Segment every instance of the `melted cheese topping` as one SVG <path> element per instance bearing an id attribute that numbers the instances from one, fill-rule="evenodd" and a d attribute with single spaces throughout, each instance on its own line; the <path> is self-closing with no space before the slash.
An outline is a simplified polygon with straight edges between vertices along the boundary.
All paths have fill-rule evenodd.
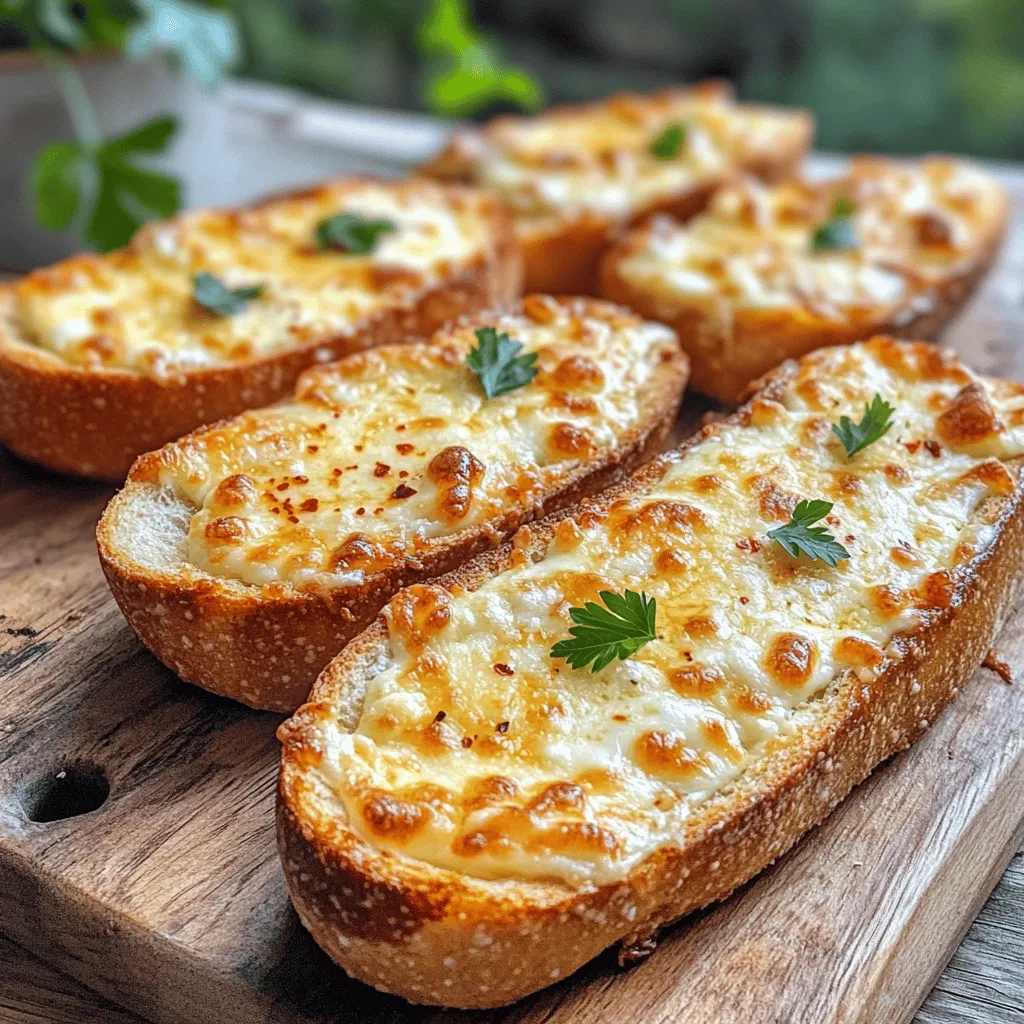
<path id="1" fill-rule="evenodd" d="M 429 863 L 483 878 L 559 878 L 577 884 L 619 879 L 656 847 L 677 843 L 694 810 L 795 734 L 815 697 L 848 668 L 867 680 L 882 667 L 893 634 L 914 630 L 952 600 L 959 567 L 993 541 L 993 513 L 976 515 L 984 497 L 1014 493 L 1016 475 L 1001 460 L 1024 452 L 1024 387 L 977 380 L 952 357 L 931 347 L 878 339 L 865 345 L 821 351 L 805 360 L 781 401 L 756 401 L 745 423 L 709 428 L 691 450 L 663 458 L 663 475 L 638 495 L 586 509 L 560 525 L 546 555 L 534 564 L 526 557 L 470 594 L 421 585 L 398 594 L 386 609 L 391 653 L 368 683 L 359 726 L 347 733 L 334 719 L 323 720 L 320 770 L 346 806 L 352 827 L 372 843 Z M 657 639 L 595 675 L 550 658 L 551 645 L 568 636 L 570 607 L 626 587 L 657 599 Z M 825 498 L 835 505 L 825 524 L 851 554 L 836 566 L 789 556 L 765 534 L 786 520 L 800 498 Z M 896 407 L 894 426 L 882 439 L 849 460 L 830 429 L 843 414 L 859 419 L 864 404 L 877 392 Z"/>
<path id="2" fill-rule="evenodd" d="M 493 214 L 487 200 L 426 182 L 392 184 L 353 180 L 326 184 L 301 194 L 241 210 L 197 211 L 145 226 L 128 247 L 105 256 L 81 255 L 32 273 L 17 282 L 8 329 L 12 336 L 50 351 L 71 364 L 92 368 L 117 367 L 159 376 L 264 357 L 349 333 L 386 307 L 404 304 L 450 277 L 487 250 L 492 241 Z M 314 233 L 318 222 L 343 211 L 393 221 L 398 229 L 384 235 L 368 257 L 319 247 Z M 229 288 L 258 285 L 263 293 L 235 315 L 218 317 L 193 300 L 193 275 L 210 272 Z"/>
<path id="3" fill-rule="evenodd" d="M 144 472 L 196 506 L 190 528 L 187 554 L 191 563 L 209 573 L 253 584 L 286 583 L 303 588 L 363 586 L 373 573 L 418 561 L 452 543 L 465 531 L 493 527 L 504 516 L 527 519 L 549 491 L 580 465 L 614 451 L 649 412 L 656 372 L 678 352 L 673 332 L 608 305 L 532 296 L 524 300 L 522 313 L 497 317 L 493 324 L 536 354 L 539 372 L 530 384 L 488 401 L 465 356 L 477 339 L 468 326 L 435 338 L 434 344 L 374 349 L 304 374 L 294 402 L 247 414 L 153 454 Z"/>
<path id="4" fill-rule="evenodd" d="M 689 306 L 723 306 L 774 310 L 798 307 L 818 318 L 845 319 L 905 301 L 943 280 L 992 244 L 1001 218 L 1002 192 L 993 178 L 967 164 L 938 158 L 902 164 L 872 159 L 855 160 L 849 176 L 822 185 L 793 181 L 771 189 L 750 179 L 721 190 L 704 213 L 683 225 L 663 216 L 624 241 L 625 255 L 616 271 L 635 288 L 645 292 L 667 320 Z M 858 245 L 851 249 L 816 252 L 811 248 L 815 230 L 827 220 L 837 197 L 851 198 L 857 209 L 852 218 Z"/>
<path id="5" fill-rule="evenodd" d="M 625 218 L 657 201 L 676 196 L 791 148 L 794 135 L 806 146 L 808 129 L 802 113 L 734 104 L 728 92 L 718 88 L 699 88 L 689 91 L 669 90 L 650 96 L 622 94 L 597 104 L 559 108 L 534 118 L 499 118 L 478 135 L 461 137 L 455 142 L 461 157 L 471 165 L 475 180 L 497 191 L 519 213 L 521 226 L 527 229 L 588 211 Z M 651 143 L 663 128 L 675 122 L 685 125 L 686 136 L 678 156 L 662 160 L 651 153 Z"/>

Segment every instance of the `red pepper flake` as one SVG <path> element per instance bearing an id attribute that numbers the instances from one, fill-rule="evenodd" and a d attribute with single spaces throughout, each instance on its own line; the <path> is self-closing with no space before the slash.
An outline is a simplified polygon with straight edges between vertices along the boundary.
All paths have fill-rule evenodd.
<path id="1" fill-rule="evenodd" d="M 288 517 L 289 521 L 295 524 L 299 524 L 299 519 L 294 515 L 289 515 Z"/>
<path id="2" fill-rule="evenodd" d="M 408 477 L 409 475 L 408 471 L 404 470 L 403 470 L 398 473 L 400 474 L 399 475 L 400 479 L 404 479 Z"/>
<path id="3" fill-rule="evenodd" d="M 941 445 L 936 441 L 930 439 L 923 442 L 926 449 L 933 457 L 937 459 L 941 457 L 942 451 Z"/>
<path id="4" fill-rule="evenodd" d="M 446 717 L 446 712 L 442 710 L 438 711 L 433 720 L 434 723 L 439 723 L 443 721 Z"/>
<path id="5" fill-rule="evenodd" d="M 395 446 L 398 452 L 403 455 L 407 455 L 413 451 L 415 446 L 410 443 L 400 443 Z"/>
<path id="6" fill-rule="evenodd" d="M 345 466 L 346 470 L 356 470 L 359 468 L 358 464 L 354 464 L 346 467 Z"/>
<path id="7" fill-rule="evenodd" d="M 407 428 L 406 424 L 399 424 L 396 428 L 397 431 L 405 431 Z"/>
<path id="8" fill-rule="evenodd" d="M 354 446 L 354 450 L 358 452 L 362 452 L 364 447 L 363 445 L 358 445 L 358 444 Z"/>
<path id="9" fill-rule="evenodd" d="M 470 736 L 466 736 L 461 739 L 461 744 L 463 747 L 468 749 L 472 746 L 473 740 Z"/>
<path id="10" fill-rule="evenodd" d="M 364 515 L 366 511 L 365 507 L 359 507 L 356 511 L 356 515 L 360 516 Z"/>
<path id="11" fill-rule="evenodd" d="M 304 475 L 298 475 L 293 477 L 293 481 L 301 485 L 307 484 L 310 480 Z"/>
<path id="12" fill-rule="evenodd" d="M 921 446 L 921 442 L 916 440 L 911 442 L 906 442 L 904 445 L 910 454 L 916 454 L 919 450 Z"/>
<path id="13" fill-rule="evenodd" d="M 300 511 L 307 512 L 313 512 L 317 511 L 319 506 L 318 499 L 314 498 L 305 499 L 300 506 Z"/>
<path id="14" fill-rule="evenodd" d="M 400 483 L 395 489 L 390 496 L 392 499 L 399 500 L 405 499 L 416 494 L 416 490 L 409 487 L 405 483 Z"/>
<path id="15" fill-rule="evenodd" d="M 495 728 L 498 733 L 503 734 L 507 733 L 510 725 L 509 721 L 504 721 L 497 724 Z"/>
<path id="16" fill-rule="evenodd" d="M 340 477 L 344 471 L 340 468 L 334 468 L 332 471 L 332 475 L 335 477 Z"/>
<path id="17" fill-rule="evenodd" d="M 307 452 L 313 454 L 317 453 L 320 446 L 311 444 L 307 446 Z"/>
<path id="18" fill-rule="evenodd" d="M 742 605 L 745 605 L 749 603 L 749 598 L 745 596 L 740 596 L 739 600 Z"/>
<path id="19" fill-rule="evenodd" d="M 497 663 L 493 665 L 493 670 L 497 673 L 503 676 L 509 677 L 514 675 L 514 670 L 508 665 L 504 663 Z"/>
<path id="20" fill-rule="evenodd" d="M 281 509 L 278 507 L 272 507 L 271 510 L 272 514 L 279 515 L 281 514 Z"/>
<path id="21" fill-rule="evenodd" d="M 743 538 L 736 542 L 736 548 L 753 553 L 758 553 L 762 550 L 763 546 L 757 538 Z"/>
<path id="22" fill-rule="evenodd" d="M 284 491 L 288 489 L 290 484 L 286 481 L 278 485 L 276 489 L 279 491 Z"/>
<path id="23" fill-rule="evenodd" d="M 387 476 L 392 468 L 388 465 L 378 461 L 375 465 L 373 472 L 374 476 L 379 478 Z"/>

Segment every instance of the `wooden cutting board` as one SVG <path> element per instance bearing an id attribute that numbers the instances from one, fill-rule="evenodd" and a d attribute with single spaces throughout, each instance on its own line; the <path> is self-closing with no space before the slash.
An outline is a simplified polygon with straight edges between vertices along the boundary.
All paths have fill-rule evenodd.
<path id="1" fill-rule="evenodd" d="M 996 646 L 1020 680 L 1013 687 L 981 669 L 960 698 L 915 748 L 883 767 L 797 848 L 725 904 L 691 918 L 668 934 L 653 958 L 624 973 L 607 953 L 562 984 L 499 1013 L 457 1014 L 419 1010 L 347 980 L 307 937 L 290 908 L 275 851 L 272 816 L 279 716 L 253 712 L 180 683 L 139 646 L 109 596 L 96 561 L 92 528 L 111 490 L 49 476 L 0 453 L 0 931 L 111 999 L 162 1024 L 323 1024 L 328 1021 L 472 1020 L 611 1024 L 685 1019 L 691 1024 L 885 1024 L 910 1019 L 1024 836 L 1024 608 L 1010 618 Z M 1004 257 L 969 310 L 944 339 L 981 371 L 1024 379 L 1024 189 L 1018 181 L 1016 221 Z M 692 424 L 701 407 L 691 402 L 680 429 Z"/>

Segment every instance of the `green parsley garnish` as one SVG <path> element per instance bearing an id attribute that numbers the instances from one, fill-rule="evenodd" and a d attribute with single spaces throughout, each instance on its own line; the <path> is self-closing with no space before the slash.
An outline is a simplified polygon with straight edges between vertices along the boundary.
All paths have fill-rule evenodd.
<path id="1" fill-rule="evenodd" d="M 195 301 L 211 312 L 221 316 L 230 316 L 241 312 L 251 300 L 258 298 L 262 292 L 262 286 L 256 285 L 229 289 L 215 276 L 205 271 L 193 276 L 193 296 Z"/>
<path id="2" fill-rule="evenodd" d="M 805 553 L 810 559 L 819 559 L 834 567 L 839 561 L 851 557 L 844 546 L 835 540 L 826 528 L 811 526 L 832 512 L 833 504 L 823 500 L 800 501 L 793 512 L 791 522 L 768 532 L 768 536 L 776 541 L 793 558 Z"/>
<path id="3" fill-rule="evenodd" d="M 686 126 L 678 122 L 673 122 L 664 127 L 654 138 L 650 145 L 650 153 L 657 158 L 665 160 L 673 159 L 679 156 L 686 137 Z"/>
<path id="4" fill-rule="evenodd" d="M 474 331 L 479 344 L 467 354 L 467 366 L 478 378 L 488 399 L 501 395 L 528 384 L 539 373 L 536 366 L 537 352 L 518 355 L 523 346 L 521 342 L 511 339 L 507 333 L 498 334 L 494 327 L 487 327 Z"/>
<path id="5" fill-rule="evenodd" d="M 839 425 L 833 425 L 832 430 L 843 445 L 849 458 L 878 440 L 887 433 L 892 425 L 893 408 L 876 393 L 870 405 L 865 402 L 863 419 L 858 423 L 854 423 L 846 416 L 841 417 Z"/>
<path id="6" fill-rule="evenodd" d="M 563 658 L 576 670 L 591 664 L 591 671 L 597 673 L 616 658 L 626 660 L 641 647 L 656 638 L 656 601 L 644 594 L 626 590 L 621 595 L 608 591 L 599 592 L 599 597 L 607 607 L 603 607 L 593 602 L 586 602 L 583 608 L 570 608 L 569 613 L 575 625 L 568 630 L 574 639 L 558 641 L 550 651 L 551 658 Z"/>
<path id="7" fill-rule="evenodd" d="M 811 247 L 814 252 L 824 252 L 855 248 L 858 243 L 853 221 L 855 207 L 852 201 L 845 197 L 839 197 L 834 201 L 830 217 L 813 234 Z"/>
<path id="8" fill-rule="evenodd" d="M 368 255 L 373 253 L 383 235 L 397 230 L 397 225 L 389 219 L 366 219 L 355 213 L 340 213 L 320 221 L 316 228 L 316 238 L 322 249 L 333 248 L 358 255 Z"/>

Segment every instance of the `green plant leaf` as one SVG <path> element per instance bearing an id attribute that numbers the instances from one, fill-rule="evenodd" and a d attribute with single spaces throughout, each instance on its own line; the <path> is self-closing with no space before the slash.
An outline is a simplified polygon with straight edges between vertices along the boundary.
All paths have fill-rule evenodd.
<path id="1" fill-rule="evenodd" d="M 502 66 L 496 46 L 475 29 L 466 0 L 435 0 L 416 37 L 421 53 L 434 60 L 435 66 L 427 80 L 426 101 L 430 109 L 444 116 L 467 116 L 494 102 L 506 101 L 528 110 L 537 109 L 544 101 L 544 92 L 537 80 L 520 68 Z"/>
<path id="2" fill-rule="evenodd" d="M 245 286 L 229 290 L 214 274 L 203 272 L 193 276 L 193 296 L 195 301 L 211 312 L 221 316 L 230 316 L 243 311 L 250 301 L 260 297 L 263 289 L 261 285 Z"/>
<path id="3" fill-rule="evenodd" d="M 841 416 L 839 425 L 832 425 L 832 431 L 844 446 L 847 456 L 851 457 L 884 436 L 891 427 L 894 408 L 875 393 L 870 405 L 865 403 L 863 417 L 859 423 L 855 423 L 845 416 Z"/>
<path id="4" fill-rule="evenodd" d="M 34 200 L 36 219 L 46 228 L 57 231 L 66 229 L 73 221 L 81 201 L 83 164 L 81 147 L 75 142 L 57 142 L 44 147 L 36 156 L 32 166 L 30 182 Z"/>
<path id="5" fill-rule="evenodd" d="M 165 151 L 170 141 L 179 129 L 178 121 L 172 116 L 162 116 L 147 122 L 117 138 L 110 140 L 103 145 L 103 152 L 109 156 L 122 157 L 135 153 L 161 153 Z"/>
<path id="6" fill-rule="evenodd" d="M 369 255 L 373 253 L 384 234 L 398 231 L 397 225 L 389 219 L 367 219 L 355 213 L 340 213 L 320 221 L 316 228 L 316 238 L 322 249 L 333 248 L 357 255 Z"/>
<path id="7" fill-rule="evenodd" d="M 475 331 L 478 345 L 470 350 L 466 360 L 469 368 L 478 378 L 488 399 L 494 398 L 528 384 L 538 373 L 536 366 L 537 352 L 519 355 L 523 347 L 522 342 L 511 339 L 507 333 L 498 334 L 494 327 L 486 327 Z"/>
<path id="8" fill-rule="evenodd" d="M 237 59 L 240 51 L 237 28 L 230 14 L 183 0 L 134 0 L 142 16 L 140 23 L 132 30 L 125 44 L 125 54 L 137 60 L 155 53 L 164 53 L 179 63 L 186 73 L 196 78 L 208 89 L 213 88 Z"/>
<path id="9" fill-rule="evenodd" d="M 118 159 L 103 159 L 101 154 L 99 161 L 100 185 L 95 206 L 86 227 L 86 240 L 100 251 L 105 252 L 125 246 L 144 221 L 152 218 L 169 216 L 180 208 L 180 187 L 177 179 L 161 173 L 141 168 Z"/>
<path id="10" fill-rule="evenodd" d="M 640 647 L 656 638 L 656 601 L 642 592 L 637 593 L 627 589 L 621 595 L 610 591 L 600 591 L 599 596 L 606 607 L 587 601 L 582 608 L 573 607 L 568 610 L 575 625 L 568 630 L 573 639 L 560 641 L 551 648 L 550 658 L 564 658 L 575 670 L 590 665 L 595 674 L 616 658 L 624 660 L 632 656 Z"/>
<path id="11" fill-rule="evenodd" d="M 819 559 L 834 567 L 840 560 L 850 558 L 849 553 L 825 528 L 812 525 L 832 512 L 833 504 L 822 499 L 798 502 L 792 516 L 791 522 L 768 532 L 768 536 L 774 540 L 793 558 L 803 553 L 812 559 Z"/>

